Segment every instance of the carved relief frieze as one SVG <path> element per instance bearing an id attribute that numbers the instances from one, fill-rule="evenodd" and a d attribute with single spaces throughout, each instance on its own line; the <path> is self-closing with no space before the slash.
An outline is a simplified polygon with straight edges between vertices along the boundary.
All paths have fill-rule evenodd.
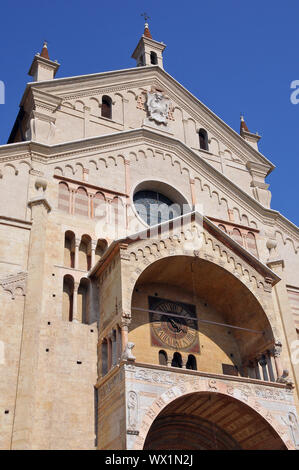
<path id="1" fill-rule="evenodd" d="M 136 430 L 136 428 L 138 420 L 138 413 L 139 409 L 138 402 L 138 397 L 136 392 L 132 390 L 130 390 L 127 395 L 127 423 L 128 427 L 127 432 L 137 431 Z"/>
<path id="2" fill-rule="evenodd" d="M 124 370 L 122 369 L 105 382 L 104 384 L 99 386 L 98 391 L 98 396 L 99 400 L 104 400 L 111 393 L 112 393 L 116 386 L 120 384 L 124 379 Z"/>
<path id="3" fill-rule="evenodd" d="M 27 274 L 26 272 L 20 272 L 18 273 L 9 275 L 5 278 L 0 279 L 0 285 L 3 289 L 4 291 L 9 293 L 11 295 L 11 299 L 15 299 L 16 296 L 26 296 Z"/>
<path id="4" fill-rule="evenodd" d="M 217 239 L 212 239 L 205 231 L 202 240 L 204 246 L 199 250 L 192 250 L 192 256 L 201 257 L 224 267 L 231 272 L 242 281 L 245 285 L 256 293 L 260 291 L 264 292 L 268 292 L 272 285 L 267 277 L 267 283 L 264 277 L 258 273 L 246 263 L 242 260 L 230 249 Z M 184 241 L 188 239 L 188 230 L 182 227 L 181 235 L 182 239 L 163 239 L 164 246 L 159 245 L 156 240 L 151 241 L 149 240 L 138 242 L 135 248 L 130 250 L 130 262 L 139 266 L 134 271 L 136 278 L 142 271 L 140 265 L 144 268 L 150 264 L 156 259 L 160 259 L 166 256 L 184 254 L 186 254 L 186 250 L 184 250 Z M 132 284 L 137 280 L 132 276 Z M 260 300 L 262 302 L 263 293 Z"/>
<path id="5" fill-rule="evenodd" d="M 185 380 L 183 376 L 174 373 L 168 372 L 153 371 L 149 369 L 136 368 L 134 375 L 134 378 L 137 380 L 145 381 L 158 384 L 172 385 L 177 384 L 183 384 Z"/>

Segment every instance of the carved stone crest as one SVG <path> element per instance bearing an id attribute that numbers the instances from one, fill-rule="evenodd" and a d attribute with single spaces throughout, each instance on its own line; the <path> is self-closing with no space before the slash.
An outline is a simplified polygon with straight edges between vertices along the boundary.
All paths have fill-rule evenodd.
<path id="1" fill-rule="evenodd" d="M 147 107 L 149 114 L 149 119 L 153 120 L 159 123 L 166 123 L 168 115 L 170 104 L 170 100 L 158 92 L 147 92 Z"/>

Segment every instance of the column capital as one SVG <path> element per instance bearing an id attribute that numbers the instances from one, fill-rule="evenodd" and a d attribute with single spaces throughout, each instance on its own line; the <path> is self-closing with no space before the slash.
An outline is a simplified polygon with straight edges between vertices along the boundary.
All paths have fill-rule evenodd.
<path id="1" fill-rule="evenodd" d="M 263 355 L 259 357 L 258 360 L 259 364 L 263 367 L 267 365 L 267 361 L 265 356 Z"/>
<path id="2" fill-rule="evenodd" d="M 280 341 L 276 341 L 272 350 L 272 353 L 274 357 L 280 357 L 282 350 L 282 345 Z"/>
<path id="3" fill-rule="evenodd" d="M 120 322 L 120 326 L 122 330 L 123 329 L 128 328 L 131 322 L 131 320 L 126 318 L 122 318 Z"/>

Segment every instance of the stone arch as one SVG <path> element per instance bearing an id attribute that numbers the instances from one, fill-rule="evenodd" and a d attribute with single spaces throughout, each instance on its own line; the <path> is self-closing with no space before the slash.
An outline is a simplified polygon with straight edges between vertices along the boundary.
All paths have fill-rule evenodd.
<path id="1" fill-rule="evenodd" d="M 136 248 L 130 250 L 130 254 L 138 263 L 138 267 L 132 269 L 129 281 L 128 291 L 132 294 L 135 285 L 142 272 L 146 269 L 153 263 L 166 258 L 171 258 L 175 256 L 189 256 L 193 257 L 194 253 L 189 250 L 185 250 L 179 240 L 174 240 L 164 239 L 163 243 L 164 249 L 159 249 L 155 254 L 154 258 L 150 263 L 145 257 L 143 248 L 139 243 Z M 235 272 L 231 268 L 231 264 L 230 259 L 232 259 L 235 264 L 238 259 L 236 257 L 236 261 L 230 256 L 227 248 L 218 245 L 221 252 L 221 263 L 216 259 L 209 258 L 210 262 L 218 266 L 237 278 L 244 286 L 248 288 L 255 298 L 260 304 L 260 297 L 257 292 L 258 286 L 256 275 L 259 275 L 250 270 L 249 279 L 250 282 L 248 284 L 248 277 L 244 274 L 246 270 L 242 263 L 243 275 L 239 277 L 235 276 Z M 202 251 L 195 254 L 201 259 L 206 259 L 205 255 Z M 130 311 L 130 304 L 126 305 L 126 310 Z"/>
<path id="2" fill-rule="evenodd" d="M 237 257 L 234 263 L 238 262 L 238 272 L 233 271 L 228 262 L 226 267 L 218 264 L 215 259 L 206 259 L 203 252 L 201 256 L 187 255 L 181 247 L 176 247 L 175 241 L 171 241 L 166 250 L 152 251 L 151 244 L 147 242 L 142 248 L 138 246 L 138 251 L 130 252 L 130 258 L 135 265 L 133 253 L 137 256 L 136 269 L 131 270 L 123 300 L 124 311 L 132 313 L 132 326 L 131 341 L 135 342 L 138 337 L 133 330 L 140 327 L 149 320 L 134 308 L 141 300 L 136 298 L 136 292 L 146 292 L 147 296 L 153 297 L 154 292 L 159 292 L 152 287 L 159 284 L 161 292 L 166 292 L 165 285 L 173 297 L 161 294 L 160 297 L 175 301 L 197 305 L 196 312 L 200 310 L 200 304 L 206 302 L 215 316 L 215 321 L 225 325 L 231 325 L 239 328 L 232 329 L 231 343 L 229 344 L 211 328 L 206 327 L 200 323 L 199 335 L 215 344 L 213 351 L 227 363 L 238 366 L 240 372 L 248 357 L 254 357 L 274 346 L 274 327 L 270 309 L 261 301 L 262 297 L 257 294 L 258 286 L 248 282 L 248 277 L 243 266 Z M 222 373 L 220 360 L 216 361 L 213 373 Z M 176 291 L 183 293 L 185 300 L 176 295 Z M 144 300 L 142 300 L 142 308 L 148 308 Z M 136 355 L 140 347 L 137 340 L 136 349 Z M 230 359 L 230 352 L 233 352 L 234 359 Z M 191 274 L 193 264 L 195 275 Z M 144 255 L 147 246 L 148 256 Z M 156 243 L 155 250 L 160 247 Z M 184 276 L 179 275 L 184 271 Z"/>
<path id="3" fill-rule="evenodd" d="M 187 382 L 181 383 L 172 387 L 159 396 L 148 409 L 142 419 L 139 429 L 139 434 L 135 441 L 134 450 L 143 450 L 145 441 L 151 427 L 155 420 L 168 405 L 175 402 L 178 398 L 187 397 L 193 394 L 202 394 L 206 393 L 214 395 L 218 394 L 234 400 L 241 405 L 248 407 L 252 413 L 256 414 L 257 418 L 265 421 L 280 439 L 283 443 L 286 449 L 291 450 L 295 449 L 288 437 L 288 432 L 287 427 L 278 423 L 274 415 L 268 410 L 258 403 L 254 397 L 246 395 L 238 397 L 232 396 L 233 391 L 232 387 L 214 379 L 200 380 L 192 382 Z"/>

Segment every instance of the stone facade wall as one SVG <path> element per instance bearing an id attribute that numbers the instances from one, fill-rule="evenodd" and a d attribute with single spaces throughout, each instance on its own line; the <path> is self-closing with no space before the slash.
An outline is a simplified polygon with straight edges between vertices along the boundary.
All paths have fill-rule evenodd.
<path id="1" fill-rule="evenodd" d="M 261 203 L 252 187 L 255 177 L 249 163 L 256 162 L 263 179 L 270 167 L 256 151 L 164 73 L 154 67 L 149 70 L 113 73 L 79 81 L 40 83 L 24 97 L 24 105 L 31 122 L 23 122 L 23 130 L 30 143 L 17 143 L 0 147 L 0 349 L 4 344 L 4 361 L 0 362 L 1 384 L 0 388 L 1 448 L 65 449 L 126 448 L 125 404 L 127 389 L 122 378 L 110 392 L 113 408 L 102 410 L 107 396 L 99 390 L 99 419 L 95 417 L 94 387 L 97 381 L 98 340 L 112 324 L 120 323 L 123 315 L 130 317 L 133 287 L 143 269 L 157 258 L 157 249 L 143 245 L 120 256 L 117 263 L 108 265 L 102 280 L 97 282 L 90 294 L 88 322 L 82 324 L 82 313 L 70 323 L 63 309 L 63 276 L 71 276 L 77 289 L 82 279 L 89 279 L 84 250 L 79 251 L 79 264 L 75 267 L 68 266 L 64 243 L 66 231 L 73 232 L 77 245 L 85 237 L 89 237 L 96 261 L 103 255 L 94 249 L 100 239 L 108 245 L 124 234 L 111 232 L 111 224 L 106 224 L 96 215 L 96 195 L 101 193 L 110 208 L 117 197 L 124 207 L 124 219 L 132 234 L 147 227 L 137 214 L 132 202 L 134 191 L 140 187 L 147 190 L 153 185 L 170 197 L 178 194 L 191 208 L 199 204 L 206 215 L 228 224 L 230 228 L 242 226 L 242 230 L 253 230 L 256 235 L 258 259 L 265 264 L 272 258 L 285 260 L 276 273 L 285 279 L 273 293 L 265 292 L 263 282 L 236 261 L 231 261 L 227 250 L 226 261 L 230 269 L 252 286 L 283 346 L 283 360 L 298 383 L 299 371 L 292 367 L 288 343 L 297 335 L 287 296 L 287 286 L 298 288 L 299 244 L 298 230 Z M 212 342 L 209 327 L 199 339 L 206 352 L 197 356 L 198 364 L 207 373 L 213 364 L 215 373 L 221 373 L 221 363 L 232 364 L 239 359 L 235 342 L 217 331 Z M 147 313 L 133 316 L 128 337 L 135 343 L 136 355 L 140 361 L 157 364 L 157 347 L 151 347 Z M 160 128 L 146 121 L 145 94 L 152 86 L 165 90 L 172 101 L 168 125 Z M 108 94 L 113 101 L 112 120 L 101 117 L 101 97 Z M 86 191 L 86 216 L 76 213 L 76 199 L 79 189 Z M 68 184 L 69 203 L 63 211 L 59 204 L 59 182 Z M 202 127 L 207 130 L 209 137 L 209 151 L 199 150 L 198 130 Z M 135 303 L 146 309 L 146 296 L 158 289 L 151 286 Z M 159 294 L 166 297 L 175 295 L 172 288 L 160 285 Z M 210 257 L 220 248 L 207 239 Z M 175 246 L 165 246 L 165 257 L 175 253 Z M 180 300 L 193 303 L 190 294 L 180 293 Z M 217 320 L 219 313 L 210 308 L 208 316 Z M 95 421 L 100 428 L 97 445 L 95 439 Z M 132 410 L 136 397 L 130 394 Z M 131 409 L 131 424 L 136 418 Z M 265 201 L 269 195 L 263 188 Z M 224 261 L 220 253 L 217 262 Z M 199 309 L 202 300 L 196 300 Z"/>

